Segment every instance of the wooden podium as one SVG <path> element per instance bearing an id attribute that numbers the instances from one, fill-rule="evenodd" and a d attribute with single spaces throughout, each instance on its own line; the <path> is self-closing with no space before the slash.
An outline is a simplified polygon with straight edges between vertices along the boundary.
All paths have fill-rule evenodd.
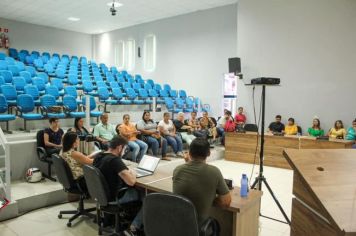
<path id="1" fill-rule="evenodd" d="M 304 150 L 286 149 L 283 154 L 294 171 L 293 190 L 294 197 L 292 203 L 292 209 L 291 236 L 321 236 L 356 235 L 356 150 L 348 149 L 328 150 L 316 149 Z"/>

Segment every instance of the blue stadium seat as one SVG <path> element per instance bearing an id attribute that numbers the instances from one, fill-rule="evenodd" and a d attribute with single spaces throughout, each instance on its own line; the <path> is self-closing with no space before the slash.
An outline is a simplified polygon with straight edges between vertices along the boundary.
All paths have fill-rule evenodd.
<path id="1" fill-rule="evenodd" d="M 165 102 L 165 101 L 161 99 L 157 99 L 159 98 L 159 96 L 156 90 L 152 89 L 150 89 L 149 91 L 148 89 L 149 96 L 153 98 L 156 98 L 156 103 L 159 104 L 164 104 Z"/>
<path id="2" fill-rule="evenodd" d="M 111 89 L 116 88 L 120 88 L 119 84 L 116 82 L 110 82 L 110 87 Z"/>
<path id="3" fill-rule="evenodd" d="M 13 75 L 11 71 L 7 70 L 0 70 L 0 75 L 3 76 L 3 77 L 5 81 L 5 83 L 11 84 L 13 79 Z"/>
<path id="4" fill-rule="evenodd" d="M 76 98 L 69 95 L 65 95 L 63 98 L 63 104 L 67 114 L 69 116 L 72 118 L 82 117 L 83 119 L 85 116 L 85 112 L 79 111 L 77 110 L 78 104 L 77 106 Z"/>
<path id="5" fill-rule="evenodd" d="M 151 79 L 149 79 L 145 82 L 149 84 L 150 84 L 153 89 L 154 87 L 154 81 Z"/>
<path id="6" fill-rule="evenodd" d="M 49 83 L 49 75 L 48 77 L 47 73 L 43 72 L 37 72 L 37 77 L 39 77 L 43 79 L 45 83 L 45 84 Z"/>
<path id="7" fill-rule="evenodd" d="M 159 96 L 163 98 L 168 97 L 169 97 L 169 92 L 166 90 L 159 90 Z"/>
<path id="8" fill-rule="evenodd" d="M 107 106 L 108 105 L 114 105 L 118 104 L 118 101 L 110 98 L 110 94 L 107 88 L 105 87 L 98 87 L 98 97 L 100 102 L 104 103 L 104 112 L 108 111 L 107 110 L 106 108 Z"/>
<path id="9" fill-rule="evenodd" d="M 35 59 L 34 62 L 34 66 L 35 66 L 37 71 L 43 72 L 44 70 L 44 63 L 42 59 L 43 58 L 37 58 L 39 59 Z"/>
<path id="10" fill-rule="evenodd" d="M 136 92 L 138 92 L 142 87 L 140 83 L 134 83 L 133 82 L 132 87 L 135 91 Z"/>
<path id="11" fill-rule="evenodd" d="M 25 65 L 23 62 L 19 61 L 17 61 L 16 64 L 18 67 L 20 72 L 23 71 L 25 71 L 26 70 Z"/>
<path id="12" fill-rule="evenodd" d="M 39 101 L 40 94 L 38 89 L 37 86 L 33 85 L 26 85 L 24 89 L 24 93 L 32 96 L 33 100 L 34 100 L 35 106 L 40 106 L 41 104 L 40 99 Z"/>
<path id="13" fill-rule="evenodd" d="M 170 85 L 166 84 L 164 84 L 163 87 L 164 90 L 168 91 L 172 90 L 171 89 Z"/>
<path id="14" fill-rule="evenodd" d="M 43 95 L 42 97 L 41 95 L 40 102 L 42 115 L 43 115 L 48 118 L 65 118 L 66 116 L 66 114 L 62 112 L 58 113 L 55 113 L 51 112 L 50 108 L 57 105 L 55 97 L 54 97 L 50 95 Z"/>
<path id="15" fill-rule="evenodd" d="M 184 111 L 185 113 L 184 100 L 181 98 L 176 98 L 175 102 L 176 104 L 176 108 L 175 110 Z M 189 108 L 190 111 L 186 111 L 189 112 L 193 111 L 193 109 L 190 110 Z"/>
<path id="16" fill-rule="evenodd" d="M 25 63 L 28 65 L 33 65 L 34 59 L 35 58 L 31 55 L 27 55 L 25 58 Z"/>
<path id="17" fill-rule="evenodd" d="M 148 104 L 152 104 L 153 102 L 151 98 L 150 100 L 148 93 L 146 89 L 141 89 L 143 88 L 139 89 L 139 97 L 144 100 L 144 103 Z"/>
<path id="18" fill-rule="evenodd" d="M 74 86 L 67 86 L 64 88 L 65 94 L 65 95 L 69 95 L 74 97 L 75 99 L 76 97 L 77 104 L 82 104 L 82 100 L 81 99 L 77 99 L 78 96 L 76 87 Z"/>
<path id="19" fill-rule="evenodd" d="M 194 102 L 192 98 L 191 97 L 187 97 L 185 100 L 185 106 L 186 104 L 185 112 L 189 112 L 196 111 L 194 108 Z"/>
<path id="20" fill-rule="evenodd" d="M 14 78 L 13 76 L 13 82 L 12 80 L 13 85 L 15 88 L 17 92 L 17 94 L 23 94 L 24 92 L 24 87 L 26 86 L 26 82 L 24 78 L 19 76 L 15 76 Z"/>
<path id="21" fill-rule="evenodd" d="M 102 87 L 108 88 L 107 84 L 103 81 L 97 81 L 96 84 L 97 88 Z"/>
<path id="22" fill-rule="evenodd" d="M 78 89 L 82 90 L 84 88 L 82 87 L 84 86 L 80 85 L 79 84 L 78 76 L 74 74 L 69 74 L 68 77 L 68 83 L 73 86 L 74 86 Z"/>
<path id="23" fill-rule="evenodd" d="M 174 113 L 182 112 L 183 110 L 184 109 L 176 108 L 174 107 L 174 103 L 172 99 L 168 97 L 167 96 L 164 100 L 167 110 Z"/>
<path id="24" fill-rule="evenodd" d="M 2 93 L 5 97 L 9 106 L 16 106 L 17 104 L 17 93 L 15 87 L 12 85 L 5 84 L 7 85 L 1 85 L 1 91 Z"/>
<path id="25" fill-rule="evenodd" d="M 162 90 L 162 88 L 160 84 L 155 84 L 154 87 L 154 89 L 158 92 Z"/>
<path id="26" fill-rule="evenodd" d="M 24 63 L 26 58 L 27 54 L 26 54 L 22 52 L 18 53 L 18 60 Z"/>
<path id="27" fill-rule="evenodd" d="M 177 90 L 170 90 L 169 92 L 169 96 L 173 98 L 176 98 L 178 95 Z"/>
<path id="28" fill-rule="evenodd" d="M 184 90 L 180 90 L 179 93 L 179 97 L 185 99 L 187 96 L 186 91 Z"/>
<path id="29" fill-rule="evenodd" d="M 6 130 L 3 131 L 8 132 L 9 132 L 9 121 L 17 119 L 16 118 L 16 116 L 11 114 L 3 114 L 8 111 L 8 104 L 4 95 L 0 94 L 0 122 L 6 122 Z"/>
<path id="30" fill-rule="evenodd" d="M 19 58 L 18 57 L 18 53 L 17 49 L 13 48 L 9 48 L 9 56 L 15 59 Z"/>
<path id="31" fill-rule="evenodd" d="M 0 75 L 0 86 L 5 84 L 5 82 L 4 77 Z"/>
<path id="32" fill-rule="evenodd" d="M 56 86 L 58 89 L 60 96 L 63 96 L 64 94 L 64 86 L 62 80 L 63 79 L 56 78 L 52 78 L 50 84 Z"/>
<path id="33" fill-rule="evenodd" d="M 16 63 L 15 59 L 11 57 L 5 57 L 5 61 L 9 64 L 7 65 L 15 65 Z"/>
<path id="34" fill-rule="evenodd" d="M 98 96 L 97 92 L 95 91 L 94 90 L 94 86 L 91 81 L 85 80 L 82 81 L 83 87 L 83 92 L 86 94 L 93 96 Z"/>
<path id="35" fill-rule="evenodd" d="M 19 71 L 20 71 L 18 66 L 16 65 L 8 65 L 8 70 L 11 71 L 13 76 L 19 76 Z"/>
<path id="36" fill-rule="evenodd" d="M 0 53 L 0 60 L 5 60 L 6 56 L 6 54 L 1 52 Z"/>
<path id="37" fill-rule="evenodd" d="M 43 95 L 45 92 L 46 85 L 44 79 L 39 77 L 36 77 L 32 78 L 32 84 L 36 86 L 40 94 Z"/>
<path id="38" fill-rule="evenodd" d="M 112 88 L 112 94 L 113 98 L 117 100 L 118 102 L 118 103 L 126 105 L 132 104 L 132 101 L 128 100 L 124 100 L 123 97 L 124 99 L 124 94 L 122 92 L 120 88 Z"/>
<path id="39" fill-rule="evenodd" d="M 66 70 L 64 69 L 56 69 L 55 71 L 55 75 L 56 77 L 61 79 L 64 80 L 66 76 Z"/>
<path id="40" fill-rule="evenodd" d="M 36 113 L 35 113 L 32 111 L 36 108 L 35 107 L 34 101 L 31 95 L 26 94 L 22 94 L 17 97 L 17 115 L 22 118 L 23 118 L 24 122 L 24 130 L 27 130 L 27 120 L 36 120 L 43 119 L 43 115 Z"/>
<path id="41" fill-rule="evenodd" d="M 60 95 L 57 87 L 53 85 L 48 85 L 50 86 L 46 86 L 45 90 L 47 95 L 48 94 L 54 96 L 56 99 L 57 105 L 63 105 L 63 101 L 60 100 Z"/>
<path id="42" fill-rule="evenodd" d="M 57 75 L 55 73 L 54 66 L 50 63 L 48 63 L 44 65 L 44 68 L 45 72 L 49 75 L 47 76 L 54 77 Z"/>
<path id="43" fill-rule="evenodd" d="M 36 69 L 32 66 L 26 66 L 25 69 L 26 67 L 26 71 L 30 72 L 31 76 L 31 77 L 35 77 L 37 72 L 36 73 Z"/>
<path id="44" fill-rule="evenodd" d="M 92 96 L 90 96 L 90 115 L 91 117 L 95 117 L 99 118 L 103 113 L 103 112 L 99 110 L 97 111 L 95 110 L 97 106 L 96 103 L 95 98 Z M 84 109 L 85 109 L 86 103 L 86 99 L 85 95 L 82 99 Z M 102 105 L 98 105 L 98 108 L 102 107 Z"/>
<path id="45" fill-rule="evenodd" d="M 0 70 L 7 70 L 7 66 L 8 66 L 7 62 L 3 60 L 0 60 Z"/>
<path id="46" fill-rule="evenodd" d="M 26 71 L 20 71 L 19 75 L 24 78 L 27 84 L 31 84 L 32 82 L 32 78 L 30 72 Z"/>
<path id="47" fill-rule="evenodd" d="M 145 101 L 144 100 L 136 99 L 137 97 L 137 95 L 135 91 L 133 91 L 135 90 L 131 88 L 127 88 L 126 91 L 128 99 L 133 100 L 131 101 L 135 104 L 139 104 L 140 105 L 145 103 Z"/>
<path id="48" fill-rule="evenodd" d="M 151 88 L 152 89 L 154 88 L 150 85 L 152 84 L 147 83 L 145 84 L 144 85 L 144 89 L 148 90 L 148 92 Z"/>

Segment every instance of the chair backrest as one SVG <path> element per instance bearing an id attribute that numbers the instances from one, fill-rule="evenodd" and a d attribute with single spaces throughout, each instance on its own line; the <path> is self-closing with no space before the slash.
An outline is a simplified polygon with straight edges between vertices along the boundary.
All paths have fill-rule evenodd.
<path id="1" fill-rule="evenodd" d="M 31 75 L 31 77 L 35 77 L 36 75 L 36 69 L 34 67 L 30 66 L 26 66 L 26 71 L 28 71 Z"/>
<path id="2" fill-rule="evenodd" d="M 91 197 L 94 198 L 97 203 L 101 206 L 107 206 L 108 204 L 109 189 L 106 181 L 105 178 L 100 171 L 100 170 L 93 166 L 85 165 L 83 167 L 84 177 L 86 181 L 88 190 Z"/>
<path id="3" fill-rule="evenodd" d="M 166 84 L 164 84 L 163 87 L 164 90 L 170 91 L 171 89 L 170 85 Z"/>
<path id="4" fill-rule="evenodd" d="M 5 80 L 3 76 L 0 75 L 0 86 L 5 84 Z"/>
<path id="5" fill-rule="evenodd" d="M 96 106 L 96 102 L 94 97 L 92 96 L 90 96 L 90 101 L 89 99 L 90 103 L 90 111 L 91 111 L 95 110 Z M 86 98 L 87 97 L 83 96 L 82 101 L 83 105 L 86 106 Z"/>
<path id="6" fill-rule="evenodd" d="M 40 77 L 36 77 L 32 78 L 32 84 L 36 86 L 37 86 L 38 90 L 40 91 L 44 91 L 46 86 L 45 83 L 44 79 Z"/>
<path id="7" fill-rule="evenodd" d="M 0 70 L 7 70 L 7 66 L 8 66 L 7 62 L 3 60 L 0 60 Z"/>
<path id="8" fill-rule="evenodd" d="M 66 161 L 57 154 L 52 154 L 52 159 L 53 163 L 56 173 L 58 180 L 61 183 L 65 190 L 69 190 L 76 187 L 76 185 L 73 177 L 72 172 L 68 165 Z"/>
<path id="9" fill-rule="evenodd" d="M 129 88 L 126 89 L 127 95 L 130 99 L 133 99 L 137 97 L 137 95 L 135 91 L 133 90 L 135 89 Z"/>
<path id="10" fill-rule="evenodd" d="M 120 88 L 119 84 L 115 81 L 111 82 L 110 83 L 110 87 L 111 89 L 116 88 Z"/>
<path id="11" fill-rule="evenodd" d="M 68 95 L 65 95 L 63 98 L 63 105 L 67 107 L 68 107 L 69 111 L 71 111 L 72 112 L 77 110 L 77 105 L 76 98 L 72 96 Z"/>
<path id="12" fill-rule="evenodd" d="M 110 94 L 107 88 L 105 87 L 98 87 L 97 91 L 99 96 L 99 99 L 102 100 L 106 100 L 110 98 Z"/>
<path id="13" fill-rule="evenodd" d="M 33 100 L 37 100 L 39 97 L 39 91 L 37 87 L 38 86 L 32 85 L 26 85 L 24 89 L 25 93 L 26 94 L 32 95 L 31 96 L 35 99 Z"/>
<path id="14" fill-rule="evenodd" d="M 194 206 L 192 202 L 185 197 L 166 193 L 153 193 L 146 196 L 143 205 L 143 219 L 145 228 L 144 228 L 146 236 L 156 236 L 161 235 L 180 236 L 184 235 L 195 236 L 199 236 L 199 230 L 196 211 Z"/>
<path id="15" fill-rule="evenodd" d="M 139 89 L 139 93 L 140 97 L 147 98 L 148 97 L 148 93 L 146 89 Z"/>
<path id="16" fill-rule="evenodd" d="M 152 88 L 151 84 L 147 83 L 145 83 L 144 86 L 144 88 L 148 90 L 152 89 Z"/>
<path id="17" fill-rule="evenodd" d="M 112 94 L 115 99 L 122 99 L 123 97 L 123 96 L 122 92 L 120 88 L 112 88 Z"/>
<path id="18" fill-rule="evenodd" d="M 83 80 L 82 83 L 83 83 L 84 91 L 88 92 L 92 92 L 94 89 L 92 82 L 88 80 Z"/>
<path id="19" fill-rule="evenodd" d="M 12 83 L 13 77 L 13 75 L 11 71 L 5 70 L 0 70 L 0 75 L 4 77 L 5 83 Z"/>
<path id="20" fill-rule="evenodd" d="M 44 130 L 39 130 L 36 135 L 37 148 L 38 147 L 40 147 L 45 148 L 44 135 Z"/>
<path id="21" fill-rule="evenodd" d="M 43 95 L 43 97 L 42 95 L 40 99 L 41 105 L 41 106 L 46 107 L 50 107 L 55 106 L 57 105 L 55 97 L 51 95 Z"/>
<path id="22" fill-rule="evenodd" d="M 258 132 L 258 126 L 255 124 L 245 124 L 244 129 L 245 131 L 254 132 Z"/>
<path id="23" fill-rule="evenodd" d="M 24 88 L 26 84 L 26 82 L 24 78 L 19 76 L 15 76 L 14 78 L 13 76 L 13 85 L 15 86 L 16 90 L 20 91 L 24 91 Z"/>
<path id="24" fill-rule="evenodd" d="M 16 64 L 18 67 L 20 71 L 21 73 L 21 71 L 25 71 L 25 64 L 23 62 L 19 61 L 17 61 Z"/>
<path id="25" fill-rule="evenodd" d="M 155 84 L 154 87 L 155 90 L 158 91 L 162 90 L 162 88 L 160 84 Z"/>
<path id="26" fill-rule="evenodd" d="M 169 95 L 168 96 L 168 91 L 166 90 L 160 90 L 159 92 L 161 97 L 168 97 Z"/>
<path id="27" fill-rule="evenodd" d="M 34 100 L 32 96 L 27 94 L 22 94 L 17 97 L 17 105 L 22 108 L 22 110 L 24 113 L 29 112 L 33 112 L 33 111 L 35 107 Z"/>
<path id="28" fill-rule="evenodd" d="M 38 72 L 37 75 L 37 77 L 42 78 L 44 81 L 44 83 L 48 83 L 49 81 L 49 75 L 48 77 L 47 73 L 43 72 Z"/>
<path id="29" fill-rule="evenodd" d="M 183 108 L 184 106 L 184 100 L 181 98 L 176 98 L 176 101 L 175 99 L 177 107 L 179 108 Z"/>
<path id="30" fill-rule="evenodd" d="M 50 86 L 46 86 L 45 91 L 46 89 L 46 94 L 52 95 L 53 96 L 57 99 L 58 99 L 60 95 L 59 92 L 58 88 L 56 86 L 52 85 Z"/>
<path id="31" fill-rule="evenodd" d="M 19 69 L 17 65 L 8 65 L 8 70 L 11 71 L 13 76 L 18 76 L 19 74 Z"/>
<path id="32" fill-rule="evenodd" d="M 9 100 L 13 100 L 17 99 L 17 93 L 15 87 L 12 85 L 1 85 L 1 91 L 8 101 Z"/>
<path id="33" fill-rule="evenodd" d="M 53 78 L 51 81 L 51 85 L 53 85 L 57 87 L 59 89 L 57 90 L 62 90 L 64 87 L 62 80 L 57 78 Z"/>
<path id="34" fill-rule="evenodd" d="M 78 83 L 78 79 L 77 75 L 73 74 L 69 74 L 68 76 L 68 80 L 69 84 L 73 85 L 77 85 Z"/>
<path id="35" fill-rule="evenodd" d="M 184 98 L 188 97 L 187 96 L 187 95 L 185 90 L 180 90 L 179 93 L 179 97 Z"/>
<path id="36" fill-rule="evenodd" d="M 0 113 L 2 113 L 7 112 L 8 106 L 6 99 L 4 95 L 0 94 Z"/>
<path id="37" fill-rule="evenodd" d="M 22 71 L 18 73 L 20 74 L 20 76 L 24 78 L 27 84 L 31 83 L 32 82 L 31 77 L 32 79 L 30 72 L 26 71 Z"/>
<path id="38" fill-rule="evenodd" d="M 65 94 L 75 97 L 76 99 L 78 95 L 77 92 L 76 88 L 73 86 L 67 86 L 64 88 Z"/>

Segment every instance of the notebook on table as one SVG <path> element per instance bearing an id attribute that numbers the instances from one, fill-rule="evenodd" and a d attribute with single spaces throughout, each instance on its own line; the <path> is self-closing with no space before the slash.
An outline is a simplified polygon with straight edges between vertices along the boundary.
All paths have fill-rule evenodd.
<path id="1" fill-rule="evenodd" d="M 139 163 L 138 167 L 135 168 L 135 170 L 137 174 L 137 178 L 145 177 L 146 176 L 153 175 L 153 174 L 157 167 L 160 160 L 160 158 L 155 157 L 147 155 L 144 155 L 140 162 Z"/>

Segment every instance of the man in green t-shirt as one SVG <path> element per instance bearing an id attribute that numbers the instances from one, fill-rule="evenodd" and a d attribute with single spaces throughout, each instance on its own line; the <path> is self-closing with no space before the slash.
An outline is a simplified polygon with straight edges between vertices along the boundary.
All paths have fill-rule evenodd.
<path id="1" fill-rule="evenodd" d="M 209 216 L 209 211 L 212 205 L 223 207 L 228 207 L 231 202 L 231 196 L 228 188 L 220 171 L 217 167 L 207 164 L 206 159 L 210 154 L 210 146 L 207 140 L 202 138 L 197 138 L 192 141 L 189 150 L 189 155 L 185 156 L 186 163 L 177 167 L 176 168 L 173 173 L 173 193 L 184 196 L 191 200 L 195 207 L 198 215 L 199 225 Z"/>

